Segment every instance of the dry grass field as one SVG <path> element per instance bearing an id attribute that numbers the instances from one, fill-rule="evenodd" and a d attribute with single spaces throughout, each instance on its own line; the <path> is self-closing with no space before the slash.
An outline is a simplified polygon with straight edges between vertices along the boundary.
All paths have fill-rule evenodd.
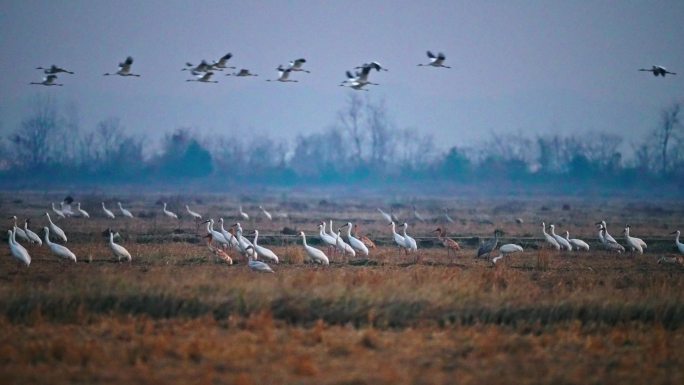
<path id="1" fill-rule="evenodd" d="M 406 217 L 421 245 L 419 256 L 405 255 L 390 244 L 389 227 L 382 222 L 376 207 L 390 208 L 383 201 L 343 202 L 330 198 L 312 200 L 294 196 L 256 202 L 242 201 L 243 208 L 254 216 L 260 203 L 274 213 L 288 213 L 288 218 L 268 222 L 258 216 L 242 224 L 247 231 L 258 227 L 266 244 L 280 256 L 282 263 L 274 266 L 275 274 L 259 274 L 248 269 L 243 258 L 231 251 L 236 263 L 233 267 L 214 260 L 189 220 L 177 222 L 162 217 L 159 196 L 127 196 L 120 199 L 140 218 L 107 220 L 102 215 L 99 196 L 82 201 L 93 219 L 68 218 L 58 221 L 70 238 L 67 244 L 80 260 L 75 264 L 58 260 L 45 248 L 27 247 L 34 258 L 29 268 L 17 266 L 4 242 L 0 265 L 0 377 L 2 384 L 145 383 L 184 384 L 546 384 L 684 384 L 684 265 L 657 263 L 659 257 L 676 255 L 671 231 L 684 228 L 682 203 L 587 202 L 536 199 L 518 200 L 425 200 L 394 204 L 396 215 Z M 329 267 L 306 265 L 300 239 L 280 237 L 283 227 L 305 231 L 313 243 L 316 221 L 333 218 L 337 226 L 348 219 L 359 223 L 380 245 L 367 260 L 336 257 Z M 597 248 L 595 222 L 605 218 L 613 235 L 621 241 L 621 226 L 629 222 L 634 233 L 651 244 L 645 255 L 616 255 Z M 44 226 L 44 210 L 63 196 L 4 193 L 0 201 L 1 216 L 33 217 L 33 229 Z M 553 252 L 538 246 L 542 219 L 591 242 L 591 253 Z M 505 241 L 521 243 L 526 250 L 497 265 L 473 258 L 480 238 L 489 238 L 495 228 L 503 229 Z M 171 209 L 183 214 L 185 202 L 200 213 L 234 218 L 238 203 L 218 196 L 167 197 Z M 431 232 L 439 224 L 443 206 L 457 222 L 449 225 L 449 234 L 460 241 L 464 249 L 449 257 Z M 101 233 L 109 226 L 121 232 L 123 245 L 133 254 L 133 263 L 117 263 Z M 411 205 L 415 204 L 423 216 L 437 219 L 413 225 Z M 115 200 L 107 199 L 108 208 L 116 208 Z"/>

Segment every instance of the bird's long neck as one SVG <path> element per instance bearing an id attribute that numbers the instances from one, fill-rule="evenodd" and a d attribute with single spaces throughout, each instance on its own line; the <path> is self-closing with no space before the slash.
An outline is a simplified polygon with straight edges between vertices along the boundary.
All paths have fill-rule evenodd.
<path id="1" fill-rule="evenodd" d="M 53 222 L 52 222 L 50 217 L 48 213 L 46 213 L 46 215 L 50 224 L 53 224 Z"/>
<path id="2" fill-rule="evenodd" d="M 351 238 L 351 227 L 352 227 L 350 223 L 347 227 L 347 234 L 348 238 Z"/>
<path id="3" fill-rule="evenodd" d="M 546 228 L 544 222 L 542 225 L 542 230 L 543 234 L 547 234 L 546 232 Z"/>
<path id="4" fill-rule="evenodd" d="M 109 240 L 110 244 L 114 244 L 113 236 L 113 232 L 110 231 L 109 238 Z"/>
<path id="5" fill-rule="evenodd" d="M 253 243 L 256 247 L 257 244 L 258 236 L 259 235 L 257 230 L 255 230 L 255 234 Z"/>
<path id="6" fill-rule="evenodd" d="M 301 236 L 302 234 L 303 244 L 305 246 L 307 246 L 306 238 L 305 234 L 302 233 Z"/>
<path id="7" fill-rule="evenodd" d="M 47 228 L 45 228 L 45 241 L 47 245 L 50 245 L 51 243 L 49 239 L 49 229 Z"/>
<path id="8" fill-rule="evenodd" d="M 12 230 L 8 230 L 8 243 L 11 245 L 13 245 L 13 232 Z"/>
<path id="9" fill-rule="evenodd" d="M 680 232 L 678 231 L 677 230 L 675 242 L 678 243 L 680 243 Z"/>
<path id="10" fill-rule="evenodd" d="M 403 229 L 402 233 L 405 238 L 407 234 L 406 235 L 406 231 L 407 227 L 405 226 L 403 226 Z"/>

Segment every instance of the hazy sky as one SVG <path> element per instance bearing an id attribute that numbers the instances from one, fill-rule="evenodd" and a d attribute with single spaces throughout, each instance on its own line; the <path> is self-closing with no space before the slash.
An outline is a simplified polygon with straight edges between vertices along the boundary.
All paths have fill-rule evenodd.
<path id="1" fill-rule="evenodd" d="M 298 133 L 316 132 L 332 125 L 351 90 L 337 87 L 347 69 L 377 59 L 391 71 L 373 74 L 371 80 L 382 84 L 365 93 L 376 99 L 384 98 L 396 126 L 433 134 L 440 146 L 469 145 L 496 132 L 528 133 L 609 131 L 640 139 L 657 124 L 659 112 L 675 101 L 684 101 L 684 1 L 307 1 L 173 1 L 169 0 L 115 1 L 0 1 L 0 124 L 3 134 L 17 127 L 35 94 L 53 94 L 62 105 L 76 105 L 82 127 L 90 128 L 106 117 L 120 117 L 128 130 L 154 136 L 178 127 L 193 127 L 209 136 L 212 132 L 244 136 L 265 133 L 294 139 Z M 232 64 L 260 74 L 259 78 L 230 78 L 218 73 L 219 84 L 187 83 L 188 73 L 180 71 L 186 61 L 215 60 L 227 52 L 233 52 Z M 276 67 L 304 56 L 311 74 L 293 74 L 300 83 L 267 83 L 264 79 L 276 77 Z M 73 70 L 77 74 L 59 76 L 65 87 L 28 86 L 43 75 L 33 67 L 54 64 Z M 135 57 L 133 69 L 141 78 L 102 77 L 128 55 Z M 415 66 L 426 61 L 425 50 L 443 51 L 452 70 Z M 660 79 L 636 69 L 660 63 L 680 75 Z"/>

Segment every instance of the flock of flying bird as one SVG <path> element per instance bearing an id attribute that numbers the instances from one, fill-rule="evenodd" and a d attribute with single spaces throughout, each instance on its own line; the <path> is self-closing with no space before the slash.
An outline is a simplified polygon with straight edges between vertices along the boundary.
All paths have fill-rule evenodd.
<path id="1" fill-rule="evenodd" d="M 195 78 L 185 80 L 189 82 L 218 83 L 218 81 L 213 79 L 216 72 L 228 69 L 236 69 L 236 67 L 227 65 L 229 61 L 233 56 L 230 52 L 215 61 L 209 62 L 205 60 L 196 65 L 189 62 L 180 71 L 189 71 Z M 356 67 L 354 72 L 346 71 L 346 79 L 340 83 L 340 86 L 350 87 L 356 90 L 365 90 L 364 86 L 379 84 L 370 82 L 369 77 L 372 70 L 381 71 L 388 71 L 375 61 Z M 288 65 L 279 65 L 276 69 L 278 73 L 278 77 L 274 79 L 267 79 L 267 81 L 294 82 L 299 81 L 290 78 L 291 72 L 301 72 L 310 73 L 308 69 L 303 68 L 306 62 L 306 58 L 301 58 L 290 61 Z M 57 83 L 58 75 L 62 73 L 71 74 L 75 73 L 55 65 L 48 67 L 36 67 L 46 75 L 42 82 L 31 82 L 32 85 L 57 86 L 64 86 L 60 83 Z M 130 55 L 122 62 L 118 64 L 118 70 L 113 73 L 105 73 L 104 76 L 111 76 L 111 75 L 140 77 L 142 75 L 131 72 L 133 59 Z M 418 66 L 427 66 L 451 68 L 443 64 L 446 58 L 442 52 L 436 55 L 428 51 L 429 64 L 418 64 Z M 226 76 L 245 77 L 259 76 L 245 67 L 236 72 L 226 74 Z"/>
<path id="2" fill-rule="evenodd" d="M 258 244 L 259 231 L 255 229 L 251 235 L 254 240 L 247 239 L 239 221 L 225 230 L 223 217 L 218 220 L 219 229 L 215 229 L 215 219 L 204 220 L 202 215 L 192 210 L 185 204 L 186 211 L 197 225 L 206 224 L 206 233 L 207 247 L 216 258 L 232 265 L 233 261 L 226 251 L 236 250 L 247 259 L 248 268 L 263 272 L 274 272 L 268 263 L 279 263 L 279 257 L 270 249 Z M 330 255 L 338 254 L 344 257 L 369 256 L 369 250 L 376 247 L 373 241 L 366 236 L 358 235 L 358 227 L 349 222 L 334 230 L 332 219 L 327 230 L 325 221 L 318 223 L 318 235 L 322 243 L 327 246 L 327 253 L 306 243 L 306 235 L 303 231 L 299 232 L 308 261 L 323 265 L 330 265 Z M 51 241 L 50 236 L 67 244 L 66 232 L 53 222 L 49 212 L 44 212 L 48 223 L 43 229 L 43 239 L 29 228 L 30 219 L 25 220 L 22 228 L 18 226 L 18 218 L 14 216 L 10 217 L 14 222 L 12 229 L 8 230 L 8 241 L 11 254 L 16 260 L 29 267 L 32 258 L 27 249 L 18 240 L 40 247 L 44 241 L 52 253 L 58 257 L 76 262 L 78 257 L 65 246 Z M 378 208 L 381 215 L 391 228 L 391 233 L 394 243 L 407 254 L 415 253 L 417 258 L 418 245 L 416 239 L 407 234 L 408 225 L 405 221 L 399 225 L 401 233 L 397 232 L 397 217 Z M 580 239 L 570 238 L 567 230 L 563 236 L 556 234 L 554 224 L 549 225 L 550 233 L 548 233 L 546 224 L 542 221 L 542 233 L 547 244 L 555 250 L 589 250 L 590 246 Z M 498 247 L 499 255 L 491 259 L 491 255 L 497 248 L 501 231 L 495 230 L 493 238 L 482 243 L 477 252 L 477 258 L 488 258 L 494 265 L 510 254 L 523 252 L 523 247 L 516 244 L 505 244 Z M 74 203 L 73 198 L 67 197 L 58 208 L 52 203 L 52 210 L 59 218 L 74 217 L 90 218 L 89 213 L 82 209 L 79 202 Z M 595 223 L 599 227 L 598 239 L 605 249 L 619 253 L 625 252 L 626 248 L 618 243 L 608 232 L 605 221 Z M 118 234 L 109 228 L 103 234 L 108 236 L 110 249 L 118 261 L 125 260 L 130 262 L 133 256 L 121 245 L 114 242 Z M 623 232 L 627 247 L 633 252 L 643 253 L 647 246 L 643 240 L 630 235 L 630 226 L 626 225 Z M 442 226 L 435 230 L 438 239 L 447 250 L 447 255 L 460 249 L 459 244 L 446 236 L 446 231 Z M 163 202 L 162 214 L 166 217 L 178 220 L 179 215 L 169 210 L 166 203 Z M 121 202 L 117 202 L 120 215 L 127 218 L 134 218 L 133 214 L 122 206 Z M 114 219 L 117 215 L 102 202 L 102 211 L 107 218 Z M 680 241 L 680 231 L 675 231 L 676 237 L 675 242 L 680 254 L 684 254 L 684 245 Z M 249 220 L 249 216 L 240 205 L 237 215 L 238 219 Z M 259 205 L 262 215 L 270 221 L 274 216 Z M 417 221 L 426 222 L 418 213 L 414 206 L 414 216 Z M 660 262 L 682 263 L 676 256 L 674 260 L 665 260 L 661 258 Z M 445 211 L 443 219 L 454 222 Z M 352 234 L 352 229 L 356 230 L 356 234 Z"/>
<path id="3" fill-rule="evenodd" d="M 194 78 L 185 80 L 189 82 L 218 83 L 213 78 L 217 71 L 222 71 L 228 69 L 236 69 L 236 67 L 228 65 L 229 60 L 233 57 L 232 53 L 228 53 L 217 60 L 210 62 L 203 60 L 197 65 L 188 62 L 181 71 L 190 71 Z M 368 80 L 372 70 L 381 71 L 388 71 L 378 61 L 373 61 L 355 67 L 353 71 L 345 71 L 346 79 L 338 85 L 358 90 L 368 91 L 363 87 L 370 85 L 379 85 Z M 276 69 L 279 77 L 266 81 L 291 82 L 299 82 L 290 78 L 292 72 L 301 72 L 310 73 L 310 71 L 303 68 L 307 61 L 303 57 L 289 62 L 289 65 L 279 65 Z M 36 67 L 46 75 L 41 82 L 30 82 L 31 85 L 56 86 L 61 86 L 65 85 L 57 82 L 58 74 L 74 74 L 74 72 L 55 65 L 48 67 Z M 130 55 L 124 61 L 118 64 L 118 71 L 111 73 L 105 73 L 104 76 L 111 76 L 115 75 L 127 77 L 138 77 L 142 75 L 130 72 L 134 61 Z M 436 55 L 427 50 L 428 63 L 419 63 L 417 66 L 426 66 L 446 68 L 452 68 L 444 64 L 446 56 L 441 52 Z M 654 65 L 649 69 L 638 69 L 644 71 L 652 72 L 654 76 L 676 75 L 676 73 L 668 71 L 664 66 Z M 258 76 L 245 67 L 236 72 L 226 74 L 226 76 L 245 77 Z"/>

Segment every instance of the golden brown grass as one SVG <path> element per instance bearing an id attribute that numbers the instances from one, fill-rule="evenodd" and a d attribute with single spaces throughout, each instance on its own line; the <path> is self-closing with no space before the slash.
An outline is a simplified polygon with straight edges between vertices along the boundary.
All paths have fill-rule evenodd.
<path id="1" fill-rule="evenodd" d="M 216 262 L 187 221 L 181 233 L 172 232 L 179 225 L 154 215 L 153 199 L 125 203 L 150 218 L 121 221 L 67 219 L 60 222 L 68 229 L 69 245 L 79 259 L 77 265 L 59 261 L 44 249 L 29 248 L 34 260 L 29 269 L 18 267 L 10 257 L 0 258 L 0 383 L 48 383 L 285 384 L 469 384 L 550 383 L 595 384 L 679 383 L 683 381 L 684 303 L 684 266 L 657 263 L 658 251 L 641 256 L 620 256 L 596 250 L 589 253 L 560 253 L 524 244 L 526 251 L 497 266 L 473 258 L 477 238 L 463 242 L 464 249 L 451 258 L 441 246 L 421 249 L 420 259 L 389 246 L 375 248 L 368 260 L 333 257 L 331 267 L 306 266 L 300 239 L 271 246 L 282 261 L 272 276 L 249 271 L 242 257 L 231 251 L 236 266 Z M 528 200 L 511 204 L 472 202 L 449 211 L 458 223 L 450 227 L 450 234 L 487 235 L 497 226 L 513 239 L 539 234 L 537 219 L 551 218 L 580 234 L 595 235 L 593 221 L 605 218 L 611 223 L 626 222 L 623 203 L 597 213 L 587 203 L 571 201 L 573 211 L 562 211 L 559 204 L 541 212 L 541 202 Z M 679 226 L 679 208 L 652 216 L 650 207 L 633 206 L 643 235 L 656 235 Z M 288 222 L 242 224 L 247 228 L 260 227 L 273 234 L 285 225 L 314 232 L 312 219 L 331 215 L 326 206 L 312 206 L 305 212 L 293 212 Z M 374 206 L 367 205 L 335 210 L 333 218 L 356 218 L 364 223 L 364 233 L 387 236 L 389 231 L 384 224 L 372 221 Z M 125 236 L 121 243 L 134 255 L 132 264 L 115 262 L 100 231 L 113 224 Z M 218 198 L 192 208 L 205 212 L 225 212 L 223 201 Z M 434 223 L 411 227 L 418 235 L 432 232 Z M 523 226 L 513 223 L 516 216 L 526 217 Z M 29 206 L 29 216 L 43 209 Z M 442 203 L 431 202 L 437 212 Z"/>

